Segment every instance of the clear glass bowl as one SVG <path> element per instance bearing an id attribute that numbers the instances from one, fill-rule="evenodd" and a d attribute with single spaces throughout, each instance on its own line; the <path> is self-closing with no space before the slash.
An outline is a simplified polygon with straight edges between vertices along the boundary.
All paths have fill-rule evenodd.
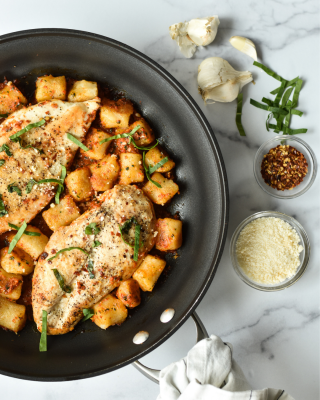
<path id="1" fill-rule="evenodd" d="M 300 223 L 292 217 L 282 213 L 273 211 L 263 211 L 254 214 L 245 219 L 236 229 L 232 237 L 230 245 L 230 255 L 233 267 L 235 271 L 242 281 L 243 281 L 248 285 L 256 289 L 269 292 L 282 290 L 289 287 L 299 280 L 305 271 L 309 262 L 310 252 L 310 243 L 306 232 Z M 272 217 L 279 218 L 288 223 L 295 229 L 300 239 L 300 244 L 303 248 L 303 250 L 300 254 L 300 264 L 294 276 L 291 277 L 280 283 L 274 285 L 257 283 L 249 278 L 242 270 L 238 263 L 236 252 L 236 244 L 240 233 L 245 226 L 254 220 L 263 217 Z"/>
<path id="2" fill-rule="evenodd" d="M 271 196 L 282 199 L 291 199 L 299 196 L 306 192 L 312 185 L 315 179 L 317 171 L 317 164 L 315 155 L 313 151 L 306 142 L 297 137 L 288 135 L 280 135 L 282 136 L 277 136 L 261 145 L 256 154 L 254 161 L 254 174 L 257 182 L 262 189 Z M 261 165 L 264 155 L 268 153 L 270 149 L 281 144 L 285 144 L 294 147 L 304 155 L 308 164 L 308 173 L 300 184 L 291 190 L 287 190 L 281 191 L 273 188 L 265 183 L 261 174 Z"/>

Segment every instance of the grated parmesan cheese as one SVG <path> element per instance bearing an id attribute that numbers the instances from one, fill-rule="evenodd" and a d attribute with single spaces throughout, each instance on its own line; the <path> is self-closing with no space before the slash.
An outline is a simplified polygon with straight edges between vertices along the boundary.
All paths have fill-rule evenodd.
<path id="1" fill-rule="evenodd" d="M 300 263 L 299 255 L 303 248 L 299 243 L 300 239 L 296 231 L 292 228 L 290 224 L 278 218 L 270 217 L 265 217 L 254 220 L 250 223 L 240 232 L 236 245 L 236 253 L 239 265 L 245 274 L 252 280 L 258 283 L 267 284 L 277 284 L 295 275 Z"/>

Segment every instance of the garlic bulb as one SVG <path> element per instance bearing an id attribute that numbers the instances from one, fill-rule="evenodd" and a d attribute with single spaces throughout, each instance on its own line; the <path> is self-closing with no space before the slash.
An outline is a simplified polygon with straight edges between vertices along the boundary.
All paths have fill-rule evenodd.
<path id="1" fill-rule="evenodd" d="M 257 60 L 257 54 L 255 46 L 253 42 L 249 39 L 242 37 L 238 36 L 234 36 L 229 39 L 229 41 L 233 47 L 242 52 L 253 58 L 256 62 Z"/>
<path id="2" fill-rule="evenodd" d="M 219 57 L 211 57 L 203 61 L 198 68 L 198 82 L 199 90 L 205 102 L 230 102 L 236 99 L 243 86 L 252 81 L 253 81 L 251 72 L 247 71 L 237 71 L 225 60 Z"/>
<path id="3" fill-rule="evenodd" d="M 178 23 L 170 26 L 169 31 L 171 38 L 177 42 L 182 53 L 188 58 L 192 57 L 196 50 L 196 46 L 206 46 L 212 42 L 215 39 L 220 22 L 218 16 L 212 16 L 203 18 L 193 19 L 188 22 L 182 23 Z"/>

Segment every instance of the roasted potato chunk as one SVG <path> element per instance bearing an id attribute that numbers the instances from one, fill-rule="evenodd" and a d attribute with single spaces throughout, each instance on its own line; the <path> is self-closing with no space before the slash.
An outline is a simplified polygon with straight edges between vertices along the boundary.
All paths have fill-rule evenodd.
<path id="1" fill-rule="evenodd" d="M 134 110 L 131 101 L 126 99 L 120 99 L 116 101 L 110 100 L 104 100 L 100 110 L 100 118 L 102 126 L 107 129 L 114 128 L 127 128 L 129 124 L 130 117 Z"/>
<path id="2" fill-rule="evenodd" d="M 140 265 L 138 269 L 134 272 L 133 277 L 138 283 L 140 287 L 143 291 L 152 291 L 158 279 L 166 265 L 166 261 L 157 256 L 147 255 Z"/>
<path id="3" fill-rule="evenodd" d="M 73 199 L 70 195 L 66 195 L 60 202 L 58 205 L 52 204 L 53 206 L 47 210 L 42 213 L 43 218 L 49 227 L 52 231 L 56 231 L 59 227 L 64 226 L 68 226 L 76 219 L 80 216 L 80 211 Z"/>
<path id="4" fill-rule="evenodd" d="M 127 317 L 128 312 L 126 308 L 122 302 L 113 295 L 110 294 L 103 298 L 100 302 L 93 306 L 94 316 L 90 319 L 102 329 L 106 329 L 110 326 L 115 325 L 119 325 L 124 322 Z"/>
<path id="5" fill-rule="evenodd" d="M 173 197 L 179 190 L 179 186 L 173 181 L 164 177 L 164 176 L 157 172 L 155 172 L 151 177 L 151 179 L 160 184 L 162 188 L 159 188 L 151 182 L 149 180 L 147 183 L 142 189 L 144 192 L 154 203 L 163 205 Z"/>
<path id="6" fill-rule="evenodd" d="M 34 267 L 34 262 L 31 256 L 16 246 L 9 255 L 8 252 L 9 247 L 5 247 L 0 250 L 1 267 L 7 272 L 15 274 L 28 275 L 33 271 Z"/>
<path id="7" fill-rule="evenodd" d="M 17 88 L 12 82 L 0 83 L 0 114 L 9 114 L 19 109 L 23 105 L 27 103 L 27 99 L 25 97 Z"/>
<path id="8" fill-rule="evenodd" d="M 145 156 L 145 162 L 146 166 L 150 167 L 154 167 L 157 164 L 168 155 L 158 146 L 148 151 Z M 169 157 L 169 160 L 154 172 L 162 172 L 162 173 L 170 171 L 175 165 L 175 164 Z"/>
<path id="9" fill-rule="evenodd" d="M 22 235 L 15 247 L 24 250 L 28 254 L 36 261 L 43 252 L 45 247 L 49 240 L 47 236 L 42 233 L 39 229 L 33 226 L 28 225 L 26 229 L 27 231 L 40 233 L 40 236 L 34 236 Z M 5 234 L 6 240 L 10 243 L 15 235 L 12 231 Z"/>
<path id="10" fill-rule="evenodd" d="M 108 155 L 100 161 L 99 161 L 90 165 L 90 169 L 92 174 L 91 178 L 91 182 L 92 186 L 95 191 L 105 191 L 112 188 L 119 174 L 120 168 L 117 158 L 117 156 L 113 155 Z"/>
<path id="11" fill-rule="evenodd" d="M 138 282 L 131 278 L 125 281 L 121 282 L 121 283 L 116 292 L 116 296 L 122 301 L 125 306 L 129 308 L 133 308 L 139 305 L 141 301 L 140 288 Z"/>
<path id="12" fill-rule="evenodd" d="M 75 201 L 79 202 L 87 200 L 92 196 L 93 190 L 90 179 L 91 175 L 90 169 L 87 167 L 79 168 L 72 172 L 66 177 L 65 182 L 70 194 Z"/>
<path id="13" fill-rule="evenodd" d="M 107 133 L 100 129 L 91 128 L 86 136 L 84 143 L 89 150 L 85 152 L 81 149 L 80 152 L 91 159 L 100 160 L 104 158 L 109 147 L 112 141 L 105 142 L 101 144 L 99 142 L 112 136 L 112 135 Z"/>
<path id="14" fill-rule="evenodd" d="M 64 76 L 54 77 L 51 75 L 46 76 L 42 76 L 37 78 L 36 85 L 35 97 L 37 102 L 41 102 L 43 101 L 55 99 L 62 100 L 66 100 L 66 95 L 67 89 L 66 80 Z"/>
<path id="15" fill-rule="evenodd" d="M 25 325 L 27 319 L 26 312 L 26 307 L 23 305 L 17 304 L 4 298 L 0 297 L 0 325 L 14 332 L 20 331 Z"/>
<path id="16" fill-rule="evenodd" d="M 83 80 L 79 81 L 76 81 L 72 86 L 68 94 L 68 101 L 73 102 L 81 102 L 85 101 L 90 100 L 98 96 L 98 89 L 97 82 L 94 82 Z"/>
<path id="17" fill-rule="evenodd" d="M 0 268 L 0 296 L 15 300 L 19 299 L 21 295 L 21 293 L 23 281 L 22 275 L 18 274 L 14 274 L 6 272 L 3 268 Z"/>
<path id="18" fill-rule="evenodd" d="M 140 154 L 128 153 L 120 153 L 120 167 L 121 165 L 120 173 L 120 177 L 119 184 L 123 185 L 127 185 L 131 183 L 144 182 L 144 171 L 142 163 L 142 157 Z"/>
<path id="19" fill-rule="evenodd" d="M 182 243 L 182 221 L 169 218 L 165 218 L 163 219 L 157 219 L 157 228 L 158 234 L 156 238 L 156 248 L 161 251 L 166 251 L 175 250 L 181 247 Z"/>

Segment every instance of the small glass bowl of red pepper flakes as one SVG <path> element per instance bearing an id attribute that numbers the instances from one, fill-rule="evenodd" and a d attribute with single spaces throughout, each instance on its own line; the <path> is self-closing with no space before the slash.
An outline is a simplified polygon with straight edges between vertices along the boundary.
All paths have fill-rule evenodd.
<path id="1" fill-rule="evenodd" d="M 258 184 L 267 193 L 274 197 L 284 199 L 289 199 L 297 197 L 306 192 L 312 185 L 315 179 L 317 171 L 317 166 L 315 154 L 306 142 L 295 136 L 286 135 L 282 135 L 267 141 L 257 151 L 254 161 L 254 174 Z"/>

